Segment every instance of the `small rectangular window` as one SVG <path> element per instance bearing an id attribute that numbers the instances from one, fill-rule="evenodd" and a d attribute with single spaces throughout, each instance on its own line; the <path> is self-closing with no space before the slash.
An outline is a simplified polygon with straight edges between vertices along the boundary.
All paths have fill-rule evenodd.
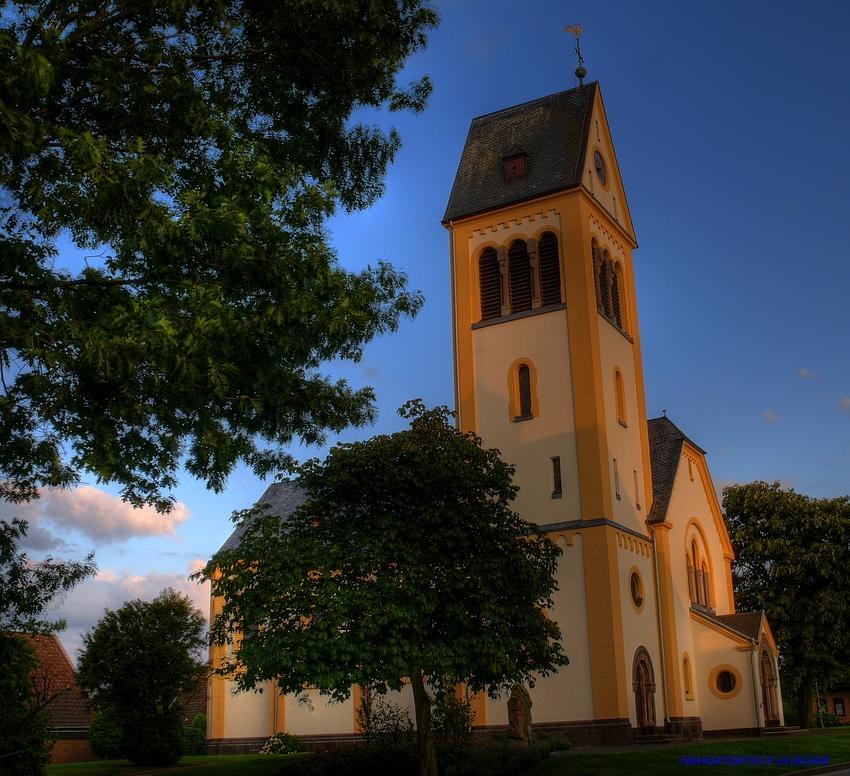
<path id="1" fill-rule="evenodd" d="M 633 470 L 634 483 L 635 501 L 635 505 L 637 510 L 641 510 L 639 483 L 638 472 L 635 470 Z"/>
<path id="2" fill-rule="evenodd" d="M 841 717 L 845 717 L 845 706 L 843 698 L 833 698 L 835 712 L 836 716 Z"/>
<path id="3" fill-rule="evenodd" d="M 618 501 L 621 500 L 620 483 L 617 460 L 613 459 L 614 480 L 614 484 L 615 496 Z"/>
<path id="4" fill-rule="evenodd" d="M 562 478 L 560 457 L 551 457 L 552 467 L 553 483 L 552 498 L 558 498 L 562 496 Z"/>

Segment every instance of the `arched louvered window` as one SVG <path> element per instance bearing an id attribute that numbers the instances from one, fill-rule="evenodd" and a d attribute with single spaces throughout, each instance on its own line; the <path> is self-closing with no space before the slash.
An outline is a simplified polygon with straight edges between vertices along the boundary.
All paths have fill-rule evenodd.
<path id="1" fill-rule="evenodd" d="M 621 273 L 619 264 L 612 264 L 611 271 L 611 318 L 622 331 L 623 328 L 622 321 L 620 297 L 620 281 Z"/>
<path id="2" fill-rule="evenodd" d="M 610 318 L 611 316 L 611 306 L 610 281 L 609 274 L 611 269 L 607 251 L 602 253 L 602 259 L 599 265 L 599 285 L 600 307 L 601 312 Z"/>
<path id="3" fill-rule="evenodd" d="M 532 310 L 532 278 L 531 269 L 526 240 L 515 240 L 511 245 L 508 251 L 508 258 L 510 295 L 511 313 Z"/>
<path id="4" fill-rule="evenodd" d="M 538 242 L 538 250 L 542 305 L 556 304 L 561 302 L 560 262 L 559 258 L 558 241 L 556 235 L 551 232 L 545 232 Z"/>
<path id="5" fill-rule="evenodd" d="M 501 278 L 496 249 L 489 247 L 482 252 L 479 261 L 480 299 L 481 309 L 481 320 L 485 320 L 500 317 L 502 304 L 501 295 Z"/>
<path id="6" fill-rule="evenodd" d="M 524 364 L 519 367 L 517 374 L 519 389 L 519 401 L 520 417 L 524 418 L 532 416 L 532 403 L 531 380 L 530 370 L 528 365 Z"/>

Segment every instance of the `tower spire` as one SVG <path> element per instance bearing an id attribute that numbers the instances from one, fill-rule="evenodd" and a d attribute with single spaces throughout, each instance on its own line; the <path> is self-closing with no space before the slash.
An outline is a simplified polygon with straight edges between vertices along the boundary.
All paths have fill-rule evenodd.
<path id="1" fill-rule="evenodd" d="M 575 75 L 579 80 L 579 85 L 583 87 L 583 78 L 587 75 L 587 71 L 583 65 L 584 61 L 580 49 L 580 37 L 582 33 L 582 25 L 578 23 L 575 25 L 571 25 L 565 28 L 564 32 L 572 32 L 576 42 L 575 49 L 578 59 L 578 66 L 575 71 Z"/>

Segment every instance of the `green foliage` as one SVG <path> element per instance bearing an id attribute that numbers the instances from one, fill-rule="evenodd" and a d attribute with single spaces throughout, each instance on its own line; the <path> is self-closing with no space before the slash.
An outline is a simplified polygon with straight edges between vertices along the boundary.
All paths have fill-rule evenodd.
<path id="1" fill-rule="evenodd" d="M 52 699 L 49 686 L 37 687 L 32 674 L 40 666 L 31 642 L 13 631 L 44 634 L 63 628 L 65 623 L 43 619 L 45 609 L 66 591 L 96 571 L 91 554 L 82 562 L 58 562 L 50 558 L 38 563 L 31 563 L 19 546 L 27 531 L 27 522 L 15 519 L 10 523 L 0 520 L 0 667 L 0 771 L 11 776 L 28 776 L 41 773 L 53 744 L 50 722 L 51 716 L 44 706 Z M 0 499 L 4 486 L 0 483 Z"/>
<path id="2" fill-rule="evenodd" d="M 207 725 L 207 716 L 202 712 L 200 712 L 195 715 L 189 726 L 198 730 L 205 734 Z"/>
<path id="3" fill-rule="evenodd" d="M 295 735 L 282 732 L 277 732 L 268 739 L 260 750 L 260 754 L 267 754 L 280 755 L 296 753 L 302 751 L 302 745 L 299 738 Z"/>
<path id="4" fill-rule="evenodd" d="M 205 753 L 205 746 L 206 740 L 205 731 L 196 727 L 190 725 L 183 728 L 183 755 L 190 756 L 201 755 Z"/>
<path id="5" fill-rule="evenodd" d="M 430 746 L 430 700 L 423 683 L 426 677 L 434 691 L 460 684 L 495 695 L 516 681 L 532 682 L 568 663 L 559 643 L 560 630 L 542 611 L 550 606 L 559 549 L 508 507 L 518 491 L 512 482 L 513 468 L 501 461 L 497 450 L 483 449 L 480 438 L 453 428 L 447 408 L 428 409 L 413 401 L 400 411 L 410 422 L 409 430 L 333 447 L 325 462 L 309 461 L 301 470 L 301 485 L 309 495 L 306 504 L 286 519 L 256 511 L 237 549 L 218 553 L 202 573 L 224 602 L 210 629 L 215 644 L 233 644 L 232 657 L 223 668 L 245 689 L 274 678 L 285 692 L 299 693 L 309 684 L 336 698 L 347 697 L 353 684 L 401 689 L 405 677 L 411 680 L 420 748 Z M 251 624 L 248 638 L 237 640 L 245 622 Z"/>
<path id="6" fill-rule="evenodd" d="M 403 87 L 395 81 L 410 55 L 422 47 L 438 16 L 423 0 L 343 0 L 331 3 L 186 0 L 123 3 L 34 1 L 5 3 L 0 22 L 0 354 L 0 495 L 9 500 L 32 500 L 41 486 L 73 483 L 84 469 L 102 481 L 121 483 L 125 499 L 166 509 L 179 465 L 217 490 L 239 460 L 263 475 L 292 465 L 283 447 L 292 440 L 319 441 L 325 432 L 373 419 L 373 392 L 330 381 L 316 370 L 334 357 L 357 360 L 365 343 L 418 311 L 423 299 L 405 289 L 406 277 L 383 262 L 354 274 L 339 266 L 322 224 L 337 208 L 366 209 L 382 194 L 385 174 L 401 143 L 395 131 L 359 123 L 351 117 L 361 108 L 423 110 L 431 86 L 426 77 Z M 87 254 L 83 270 L 61 269 L 56 240 L 62 236 Z"/>
<path id="7" fill-rule="evenodd" d="M 176 701 L 179 695 L 194 688 L 207 669 L 200 656 L 204 645 L 205 619 L 188 598 L 171 589 L 166 589 L 150 603 L 136 600 L 127 603 L 115 612 L 107 610 L 94 629 L 83 636 L 84 647 L 79 657 L 78 680 L 81 687 L 89 692 L 95 709 L 112 711 L 121 725 L 127 757 L 136 764 L 158 766 L 174 763 L 183 753 L 183 710 Z"/>
<path id="8" fill-rule="evenodd" d="M 413 723 L 406 709 L 387 699 L 385 688 L 368 687 L 362 688 L 360 700 L 356 710 L 357 729 L 364 734 L 367 748 L 376 745 L 380 747 L 395 749 L 409 744 L 413 730 Z"/>
<path id="9" fill-rule="evenodd" d="M 473 739 L 472 728 L 474 716 L 469 699 L 465 697 L 459 697 L 452 689 L 444 688 L 435 696 L 432 708 L 432 721 L 434 736 L 440 739 L 462 743 L 468 743 Z"/>
<path id="10" fill-rule="evenodd" d="M 833 713 L 826 711 L 820 711 L 815 716 L 815 726 L 821 728 L 841 727 L 842 725 L 841 719 Z"/>
<path id="11" fill-rule="evenodd" d="M 96 758 L 105 760 L 124 759 L 126 755 L 124 741 L 123 727 L 119 718 L 113 709 L 107 708 L 93 716 L 90 724 L 88 736 L 89 743 L 92 753 Z"/>
<path id="12" fill-rule="evenodd" d="M 733 565 L 733 580 L 738 607 L 743 611 L 765 611 L 781 652 L 785 693 L 796 692 L 798 720 L 801 727 L 810 727 L 812 723 L 812 687 L 827 686 L 850 667 L 850 497 L 815 499 L 780 488 L 779 483 L 756 482 L 746 485 L 724 488 L 723 506 L 736 559 Z"/>
<path id="13" fill-rule="evenodd" d="M 15 519 L 10 523 L 0 520 L 0 631 L 19 631 L 44 633 L 64 628 L 63 621 L 49 623 L 40 618 L 45 608 L 59 596 L 96 571 L 92 554 L 88 555 L 83 562 L 59 562 L 49 558 L 38 563 L 31 563 L 18 546 L 28 531 L 26 521 Z"/>
<path id="14" fill-rule="evenodd" d="M 0 631 L 0 736 L 0 772 L 7 776 L 39 776 L 48 760 L 54 741 L 50 728 L 51 716 L 44 706 L 50 697 L 40 697 L 31 676 L 40 665 L 32 643 L 25 637 Z"/>

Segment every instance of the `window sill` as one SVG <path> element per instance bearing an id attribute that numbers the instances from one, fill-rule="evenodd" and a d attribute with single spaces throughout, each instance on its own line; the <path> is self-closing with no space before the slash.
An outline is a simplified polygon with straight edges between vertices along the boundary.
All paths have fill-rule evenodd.
<path id="1" fill-rule="evenodd" d="M 563 494 L 561 493 L 563 492 L 555 491 L 557 492 L 552 492 L 551 497 L 553 499 L 561 499 Z"/>
<path id="2" fill-rule="evenodd" d="M 529 415 L 516 416 L 514 417 L 513 422 L 520 422 L 530 420 L 534 418 L 534 414 L 527 414 Z"/>
<path id="3" fill-rule="evenodd" d="M 554 311 L 566 309 L 566 303 L 559 303 L 548 305 L 502 316 L 485 319 L 472 324 L 472 330 L 513 320 L 546 313 Z"/>

